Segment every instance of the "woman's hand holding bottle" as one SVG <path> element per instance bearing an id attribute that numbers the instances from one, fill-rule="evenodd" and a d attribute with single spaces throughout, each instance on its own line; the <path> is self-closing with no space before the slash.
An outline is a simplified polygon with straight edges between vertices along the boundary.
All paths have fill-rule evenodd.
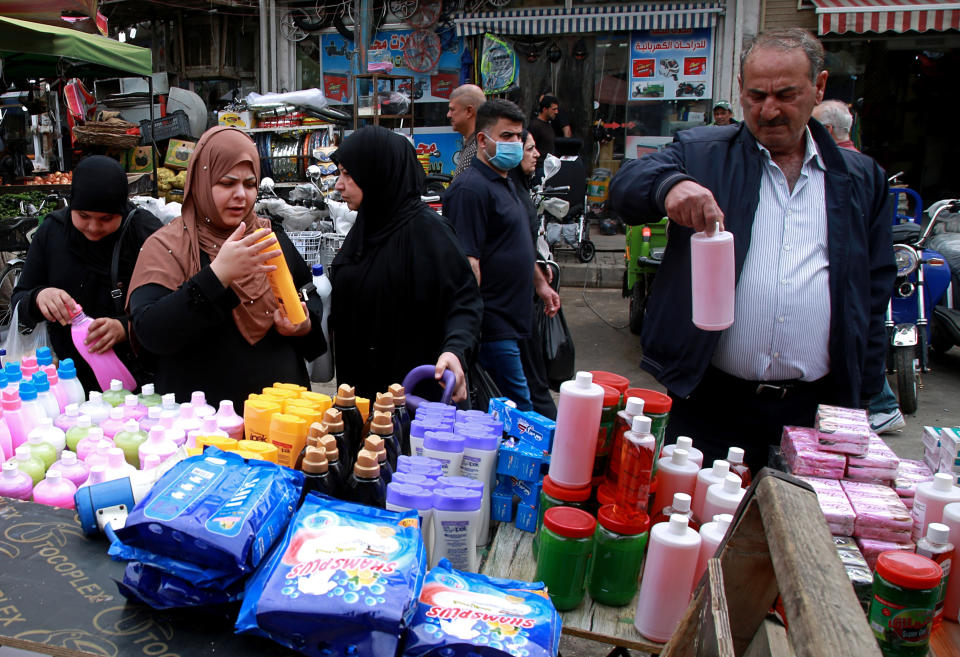
<path id="1" fill-rule="evenodd" d="M 279 309 L 274 311 L 274 325 L 277 331 L 282 335 L 290 337 L 296 337 L 303 336 L 309 333 L 311 329 L 311 325 L 310 316 L 305 303 L 301 302 L 306 318 L 303 322 L 294 325 L 287 316 Z"/>
<path id="2" fill-rule="evenodd" d="M 112 348 L 119 342 L 127 340 L 127 334 L 123 325 L 119 320 L 108 317 L 102 317 L 94 320 L 90 325 L 85 342 L 89 347 L 91 352 L 97 354 L 104 353 Z"/>
<path id="3" fill-rule="evenodd" d="M 38 309 L 47 321 L 58 323 L 64 326 L 70 324 L 72 315 L 76 302 L 69 293 L 62 289 L 53 287 L 43 288 L 37 295 L 36 304 Z"/>
<path id="4" fill-rule="evenodd" d="M 261 242 L 257 242 L 262 238 L 262 233 L 256 231 L 244 237 L 245 225 L 242 221 L 230 236 L 221 246 L 219 252 L 211 264 L 211 268 L 223 286 L 228 286 L 237 279 L 252 272 L 258 272 L 267 273 L 275 270 L 276 266 L 264 264 L 277 254 L 263 250 L 277 243 L 277 237 L 273 236 Z"/>

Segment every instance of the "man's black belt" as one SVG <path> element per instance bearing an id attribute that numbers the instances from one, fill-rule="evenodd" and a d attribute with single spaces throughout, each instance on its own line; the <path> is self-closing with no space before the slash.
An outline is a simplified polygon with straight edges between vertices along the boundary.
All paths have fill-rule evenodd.
<path id="1" fill-rule="evenodd" d="M 725 394 L 730 394 L 738 396 L 751 396 L 762 399 L 775 400 L 783 400 L 799 394 L 809 394 L 823 388 L 827 381 L 828 377 L 824 377 L 815 381 L 805 381 L 798 379 L 771 381 L 754 381 L 742 379 L 727 373 L 713 366 L 709 366 L 704 376 L 704 383 L 723 390 Z"/>

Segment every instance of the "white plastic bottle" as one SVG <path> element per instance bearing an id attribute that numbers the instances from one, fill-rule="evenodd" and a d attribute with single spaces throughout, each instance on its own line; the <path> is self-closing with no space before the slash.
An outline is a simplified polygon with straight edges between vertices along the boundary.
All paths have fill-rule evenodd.
<path id="1" fill-rule="evenodd" d="M 699 468 L 703 468 L 704 455 L 700 449 L 694 448 L 692 438 L 685 436 L 678 436 L 675 444 L 665 445 L 661 451 L 661 458 L 669 459 L 675 449 L 685 449 L 688 453 L 688 459 L 696 463 Z"/>
<path id="2" fill-rule="evenodd" d="M 72 359 L 68 358 L 60 361 L 57 372 L 59 377 L 59 382 L 61 386 L 65 391 L 69 403 L 83 404 L 86 398 L 84 390 L 77 377 L 76 372 L 75 365 Z"/>
<path id="3" fill-rule="evenodd" d="M 333 350 L 330 340 L 328 321 L 331 304 L 332 285 L 321 263 L 312 266 L 313 282 L 323 306 L 321 320 L 321 328 L 323 336 L 327 344 L 327 350 L 324 354 L 313 361 L 310 374 L 311 380 L 317 382 L 326 382 L 332 380 L 334 371 L 332 358 Z"/>
<path id="4" fill-rule="evenodd" d="M 427 556 L 427 563 L 429 563 L 434 540 L 432 520 L 433 514 L 433 491 L 414 485 L 392 481 L 387 485 L 385 509 L 389 511 L 399 511 L 416 510 L 419 517 L 419 525 Z"/>
<path id="5" fill-rule="evenodd" d="M 458 436 L 451 432 L 435 431 L 427 431 L 424 436 L 423 455 L 440 462 L 444 476 L 457 476 L 460 471 L 465 441 L 463 437 Z"/>
<path id="6" fill-rule="evenodd" d="M 447 558 L 456 569 L 468 572 L 477 572 L 479 564 L 476 547 L 476 534 L 479 527 L 479 515 L 481 511 L 482 495 L 477 491 L 464 488 L 456 488 L 442 489 L 438 487 L 433 492 L 433 508 L 434 545 L 429 567 L 435 567 L 441 558 Z"/>
<path id="7" fill-rule="evenodd" d="M 495 485 L 497 460 L 499 441 L 497 436 L 491 435 L 482 436 L 475 434 L 464 435 L 464 446 L 459 475 L 482 482 L 483 486 L 483 493 L 480 526 L 477 533 L 477 546 L 486 545 L 489 541 L 490 515 L 490 494 Z"/>
<path id="8" fill-rule="evenodd" d="M 35 387 L 32 382 L 23 381 L 20 385 L 19 391 L 21 402 L 21 409 L 25 417 L 27 417 L 30 428 L 38 426 L 41 420 L 48 417 L 47 412 L 37 398 L 37 392 Z"/>
<path id="9" fill-rule="evenodd" d="M 708 488 L 703 509 L 703 517 L 708 518 L 724 513 L 734 515 L 746 491 L 740 487 L 741 479 L 736 475 L 729 472 L 722 483 L 714 484 Z"/>
<path id="10" fill-rule="evenodd" d="M 138 451 L 140 458 L 141 469 L 145 461 L 145 457 L 149 454 L 155 454 L 160 457 L 161 462 L 164 461 L 176 452 L 177 448 L 177 444 L 166 435 L 166 429 L 159 425 L 151 428 L 147 440 L 140 445 Z"/>
<path id="11" fill-rule="evenodd" d="M 701 524 L 706 522 L 709 519 L 703 515 L 704 505 L 708 488 L 713 484 L 722 483 L 730 472 L 730 465 L 727 461 L 718 459 L 714 461 L 712 467 L 701 469 L 697 476 L 696 485 L 693 497 L 692 509 L 695 517 Z"/>
<path id="12" fill-rule="evenodd" d="M 649 545 L 636 608 L 634 625 L 640 634 L 654 641 L 665 642 L 672 636 L 688 605 L 694 582 L 694 576 L 701 543 L 700 535 L 689 527 L 685 516 L 675 514 L 667 522 L 655 524 L 650 532 Z"/>
<path id="13" fill-rule="evenodd" d="M 32 381 L 37 393 L 37 400 L 45 412 L 46 416 L 55 419 L 60 415 L 60 407 L 57 399 L 51 391 L 49 381 L 45 372 L 36 372 L 32 377 Z"/>
<path id="14" fill-rule="evenodd" d="M 94 425 L 99 426 L 109 415 L 112 406 L 102 400 L 102 392 L 93 390 L 89 394 L 89 399 L 80 405 L 80 409 L 81 413 L 90 417 L 91 421 Z"/>
<path id="15" fill-rule="evenodd" d="M 66 433 L 53 425 L 53 420 L 48 417 L 40 420 L 39 424 L 30 431 L 28 435 L 28 439 L 37 436 L 43 441 L 53 446 L 58 455 L 63 451 L 66 445 Z"/>
<path id="16" fill-rule="evenodd" d="M 925 536 L 928 525 L 932 522 L 941 522 L 943 518 L 943 509 L 948 504 L 960 501 L 960 487 L 953 485 L 953 475 L 946 473 L 936 473 L 932 481 L 925 482 L 918 485 L 915 492 L 914 502 L 911 512 L 913 523 L 911 536 L 914 541 L 918 541 L 921 537 Z"/>
<path id="17" fill-rule="evenodd" d="M 659 511 L 673 500 L 675 493 L 682 492 L 692 496 L 696 485 L 696 478 L 700 469 L 698 465 L 688 459 L 688 451 L 678 448 L 673 451 L 669 459 L 662 458 L 658 461 L 657 478 L 657 491 L 650 512 L 651 517 L 656 515 Z"/>
<path id="18" fill-rule="evenodd" d="M 931 522 L 928 527 L 926 535 L 916 543 L 916 553 L 932 560 L 942 567 L 942 577 L 932 624 L 934 629 L 940 626 L 944 618 L 944 605 L 948 582 L 952 568 L 955 546 L 949 541 L 950 527 L 938 522 Z"/>
<path id="19" fill-rule="evenodd" d="M 944 617 L 950 619 L 957 619 L 960 614 L 960 577 L 957 573 L 956 569 L 952 569 L 954 575 L 949 578 L 944 603 Z M 960 545 L 960 503 L 950 503 L 944 508 L 942 524 L 946 525 L 949 529 L 949 541 L 955 545 Z"/>
<path id="20" fill-rule="evenodd" d="M 709 522 L 703 524 L 700 529 L 701 544 L 694 580 L 694 587 L 699 582 L 707 567 L 707 561 L 715 555 L 717 548 L 724 538 L 733 518 L 731 514 L 718 514 Z"/>
<path id="21" fill-rule="evenodd" d="M 604 388 L 593 382 L 593 376 L 590 372 L 578 371 L 574 380 L 566 381 L 561 384 L 556 423 L 556 429 L 549 471 L 550 480 L 565 488 L 581 488 L 591 484 L 597 443 L 587 437 L 598 435 L 603 405 Z"/>
<path id="22" fill-rule="evenodd" d="M 243 418 L 236 413 L 232 400 L 222 400 L 219 405 L 216 415 L 218 427 L 227 433 L 229 437 L 239 440 L 243 439 L 244 427 Z"/>

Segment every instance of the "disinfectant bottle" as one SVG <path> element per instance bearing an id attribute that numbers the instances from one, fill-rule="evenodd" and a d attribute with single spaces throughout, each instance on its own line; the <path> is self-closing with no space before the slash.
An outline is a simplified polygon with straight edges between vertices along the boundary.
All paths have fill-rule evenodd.
<path id="1" fill-rule="evenodd" d="M 911 535 L 914 541 L 926 535 L 928 525 L 932 522 L 942 522 L 944 507 L 948 504 L 960 501 L 960 487 L 953 485 L 953 475 L 946 473 L 936 473 L 932 481 L 922 483 L 917 486 L 911 513 L 913 524 Z"/>
<path id="2" fill-rule="evenodd" d="M 22 500 L 30 500 L 32 495 L 34 484 L 33 480 L 30 475 L 20 470 L 16 459 L 12 459 L 2 464 L 2 474 L 0 474 L 0 497 L 4 497 Z"/>
<path id="3" fill-rule="evenodd" d="M 741 481 L 737 475 L 728 473 L 722 483 L 714 484 L 708 487 L 702 513 L 702 518 L 709 518 L 724 513 L 734 515 L 746 491 L 740 487 Z"/>
<path id="4" fill-rule="evenodd" d="M 243 418 L 236 413 L 232 400 L 222 400 L 219 405 L 219 408 L 216 414 L 217 425 L 219 429 L 226 432 L 229 437 L 239 440 L 243 438 L 244 427 Z"/>
<path id="5" fill-rule="evenodd" d="M 126 420 L 122 428 L 114 437 L 114 444 L 123 451 L 126 462 L 135 468 L 140 467 L 139 448 L 141 444 L 147 440 L 147 433 L 140 429 L 139 423 L 135 419 L 131 418 Z"/>
<path id="6" fill-rule="evenodd" d="M 696 478 L 700 468 L 696 463 L 689 461 L 687 451 L 682 449 L 675 449 L 669 459 L 662 458 L 658 461 L 657 482 L 657 491 L 655 496 L 651 515 L 656 515 L 661 509 L 672 501 L 675 493 L 683 492 L 692 496 L 696 485 Z"/>
<path id="7" fill-rule="evenodd" d="M 56 398 L 50 390 L 50 385 L 46 373 L 38 371 L 32 375 L 32 382 L 37 392 L 37 398 L 47 417 L 55 420 L 60 414 L 60 407 Z"/>
<path id="8" fill-rule="evenodd" d="M 50 390 L 57 402 L 59 412 L 62 413 L 70 402 L 67 389 L 61 384 L 57 370 L 53 365 L 45 365 L 40 369 L 46 374 Z"/>
<path id="9" fill-rule="evenodd" d="M 65 450 L 60 454 L 60 459 L 49 468 L 49 470 L 56 470 L 60 471 L 63 477 L 70 480 L 77 486 L 81 485 L 89 477 L 89 467 L 77 457 L 76 453 Z"/>
<path id="10" fill-rule="evenodd" d="M 86 437 L 77 443 L 75 451 L 80 459 L 87 462 L 88 458 L 99 452 L 103 451 L 114 446 L 113 442 L 104 436 L 102 430 L 98 427 L 91 427 L 88 432 Z"/>
<path id="11" fill-rule="evenodd" d="M 708 519 L 703 514 L 707 490 L 712 484 L 722 483 L 730 472 L 730 464 L 726 461 L 718 459 L 714 461 L 712 467 L 701 469 L 697 476 L 695 488 L 693 496 L 693 512 L 695 516 L 699 521 L 704 522 Z"/>
<path id="12" fill-rule="evenodd" d="M 63 451 L 66 445 L 66 437 L 65 432 L 54 426 L 53 421 L 49 418 L 43 418 L 38 425 L 28 434 L 28 438 L 35 436 L 53 446 L 58 456 Z"/>
<path id="13" fill-rule="evenodd" d="M 648 549 L 636 609 L 634 625 L 640 634 L 653 641 L 666 642 L 672 636 L 688 605 L 694 582 L 694 577 L 701 541 L 699 534 L 688 526 L 686 516 L 674 515 L 669 522 L 655 525 L 651 529 Z"/>
<path id="14" fill-rule="evenodd" d="M 139 395 L 140 403 L 147 407 L 160 406 L 162 402 L 161 396 L 155 392 L 155 385 L 152 383 L 146 383 L 141 387 L 141 391 Z"/>
<path id="15" fill-rule="evenodd" d="M 93 320 L 84 314 L 80 305 L 75 304 L 71 320 L 71 336 L 75 347 L 79 353 L 90 366 L 93 371 L 102 390 L 107 390 L 112 379 L 120 380 L 124 389 L 131 390 L 136 389 L 136 381 L 129 371 L 116 355 L 112 348 L 103 353 L 92 353 L 86 342 L 88 331 Z"/>
<path id="16" fill-rule="evenodd" d="M 707 567 L 708 560 L 716 555 L 717 548 L 724 538 L 733 518 L 731 514 L 719 514 L 714 516 L 712 521 L 704 523 L 700 528 L 701 544 L 698 556 L 698 560 L 694 578 L 694 586 L 699 582 Z"/>
<path id="17" fill-rule="evenodd" d="M 111 379 L 109 383 L 109 389 L 103 391 L 102 396 L 103 401 L 113 407 L 117 407 L 123 404 L 127 395 L 131 394 L 132 390 L 125 389 L 122 381 L 118 379 Z"/>
<path id="18" fill-rule="evenodd" d="M 48 471 L 45 479 L 37 484 L 33 491 L 33 498 L 34 502 L 45 505 L 68 509 L 76 507 L 74 499 L 77 489 L 73 482 L 63 477 L 59 471 Z"/>
<path id="19" fill-rule="evenodd" d="M 332 286 L 322 264 L 314 264 L 312 268 L 313 282 L 322 303 L 321 330 L 327 345 L 327 351 L 312 362 L 311 381 L 322 382 L 330 381 L 333 377 L 333 352 L 328 323 L 331 305 Z"/>
<path id="20" fill-rule="evenodd" d="M 734 320 L 735 276 L 734 241 L 732 233 L 721 230 L 718 221 L 713 231 L 696 233 L 690 238 L 692 299 L 692 320 L 695 326 L 705 331 L 721 331 L 732 325 Z"/>
<path id="21" fill-rule="evenodd" d="M 132 419 L 138 421 L 147 415 L 149 408 L 141 404 L 138 395 L 130 394 L 125 397 L 122 407 L 125 419 Z"/>
<path id="22" fill-rule="evenodd" d="M 599 429 L 604 394 L 603 388 L 593 382 L 592 373 L 579 371 L 575 379 L 561 383 L 553 450 L 548 474 L 556 484 L 568 488 L 581 488 L 591 483 L 596 446 L 596 440 L 587 440 L 586 436 L 597 436 Z"/>
<path id="23" fill-rule="evenodd" d="M 631 429 L 633 417 L 643 415 L 644 399 L 637 397 L 629 397 L 623 410 L 618 411 L 614 424 L 614 433 L 611 445 L 611 451 L 605 476 L 602 486 L 613 495 L 617 483 L 622 452 L 623 434 Z"/>
<path id="24" fill-rule="evenodd" d="M 58 367 L 57 371 L 61 387 L 65 390 L 66 396 L 69 403 L 83 404 L 86 398 L 85 392 L 77 377 L 75 365 L 72 359 L 67 358 L 60 361 Z"/>
<path id="25" fill-rule="evenodd" d="M 80 412 L 90 417 L 92 424 L 98 426 L 109 417 L 112 406 L 103 401 L 102 392 L 93 390 L 89 392 L 88 400 L 80 405 Z"/>

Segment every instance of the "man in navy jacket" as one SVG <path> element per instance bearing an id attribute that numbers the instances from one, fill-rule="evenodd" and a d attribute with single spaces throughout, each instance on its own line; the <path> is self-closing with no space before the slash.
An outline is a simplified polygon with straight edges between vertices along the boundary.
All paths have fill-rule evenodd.
<path id="1" fill-rule="evenodd" d="M 807 31 L 794 29 L 761 33 L 745 48 L 739 69 L 744 122 L 736 126 L 704 127 L 681 132 L 667 149 L 626 164 L 611 184 L 611 205 L 628 224 L 651 222 L 669 215 L 668 246 L 648 303 L 643 328 L 643 365 L 668 389 L 674 401 L 666 436 L 689 435 L 704 453 L 707 466 L 715 458 L 726 458 L 727 446 L 744 446 L 751 469 L 767 464 L 767 445 L 778 443 L 783 425 L 812 425 L 817 403 L 859 407 L 881 388 L 885 350 L 884 314 L 895 276 L 890 225 L 891 211 L 884 172 L 869 156 L 838 148 L 826 130 L 810 118 L 814 106 L 822 100 L 826 81 L 822 46 Z M 717 222 L 734 235 L 737 287 L 735 324 L 721 333 L 699 330 L 691 322 L 690 236 L 696 231 L 712 230 Z"/>

